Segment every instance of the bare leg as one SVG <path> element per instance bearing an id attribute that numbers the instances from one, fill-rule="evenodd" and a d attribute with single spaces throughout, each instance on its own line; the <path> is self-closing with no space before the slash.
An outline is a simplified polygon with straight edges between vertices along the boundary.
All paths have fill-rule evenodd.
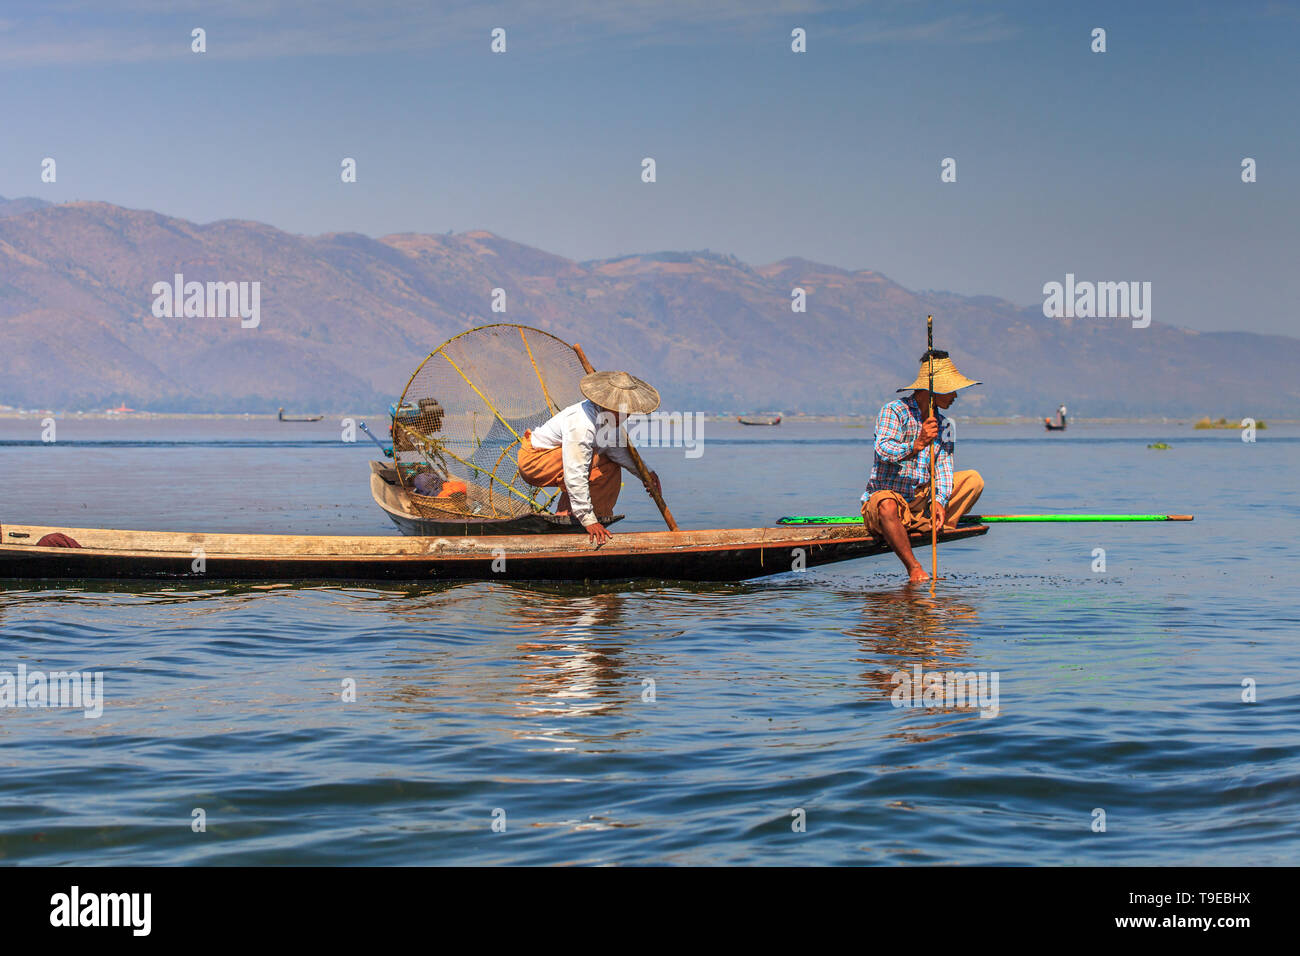
<path id="1" fill-rule="evenodd" d="M 909 583 L 917 583 L 929 580 L 929 576 L 915 556 L 910 545 L 909 537 L 900 517 L 897 503 L 893 499 L 881 501 L 878 511 L 882 533 L 885 539 L 900 559 L 909 574 Z"/>

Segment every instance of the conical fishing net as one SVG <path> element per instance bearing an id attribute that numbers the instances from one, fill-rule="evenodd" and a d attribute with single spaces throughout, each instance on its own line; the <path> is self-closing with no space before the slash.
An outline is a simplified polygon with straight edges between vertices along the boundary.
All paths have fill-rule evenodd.
<path id="1" fill-rule="evenodd" d="M 423 517 L 452 519 L 469 515 L 482 518 L 513 517 L 547 509 L 554 495 L 528 485 L 518 474 L 517 455 L 525 431 L 539 427 L 558 411 L 583 399 L 578 385 L 585 372 L 573 347 L 554 336 L 529 327 L 502 324 L 478 327 L 449 340 L 428 356 L 412 377 L 394 411 L 392 431 L 394 457 L 399 480 L 409 492 L 413 508 Z"/>

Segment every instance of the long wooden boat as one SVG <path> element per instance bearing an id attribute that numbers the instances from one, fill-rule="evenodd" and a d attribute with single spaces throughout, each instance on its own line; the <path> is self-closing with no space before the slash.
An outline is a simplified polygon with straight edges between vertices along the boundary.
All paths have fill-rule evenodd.
<path id="1" fill-rule="evenodd" d="M 775 426 L 781 424 L 781 415 L 755 415 L 753 416 L 739 416 L 737 420 L 741 425 L 758 426 Z"/>
<path id="2" fill-rule="evenodd" d="M 373 499 L 405 536 L 490 536 L 571 533 L 583 533 L 584 527 L 570 516 L 561 517 L 544 511 L 504 518 L 480 517 L 466 510 L 473 507 L 475 497 L 483 494 L 483 488 L 471 484 L 467 490 L 469 499 L 459 507 L 450 500 L 427 497 L 413 493 L 400 484 L 395 467 L 379 461 L 372 461 L 370 484 Z M 623 515 L 599 516 L 602 524 L 608 526 L 623 519 Z"/>
<path id="3" fill-rule="evenodd" d="M 166 579 L 281 582 L 331 580 L 414 582 L 452 580 L 524 580 L 595 581 L 637 579 L 701 581 L 737 581 L 885 553 L 889 546 L 858 527 L 769 528 L 619 533 L 599 548 L 592 548 L 585 535 L 530 535 L 483 537 L 327 536 L 162 532 L 50 527 L 3 524 L 0 528 L 0 578 L 72 581 L 115 579 Z M 948 542 L 985 534 L 987 525 L 945 531 L 938 540 Z M 913 536 L 913 548 L 929 544 L 928 534 Z M 52 546 L 46 535 L 60 535 L 61 546 Z"/>

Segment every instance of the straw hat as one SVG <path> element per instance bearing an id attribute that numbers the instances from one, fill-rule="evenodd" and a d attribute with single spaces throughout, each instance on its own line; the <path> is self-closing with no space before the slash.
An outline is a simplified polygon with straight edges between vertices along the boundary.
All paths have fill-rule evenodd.
<path id="1" fill-rule="evenodd" d="M 580 389 L 583 395 L 602 408 L 626 414 L 647 414 L 654 411 L 660 404 L 660 395 L 656 389 L 644 381 L 623 371 L 599 371 L 587 375 L 580 381 Z"/>
<path id="2" fill-rule="evenodd" d="M 983 383 L 967 378 L 959 372 L 946 351 L 936 349 L 933 352 L 934 384 L 933 392 L 941 395 Z M 929 351 L 921 359 L 920 369 L 916 380 L 911 384 L 898 389 L 898 392 L 921 389 L 929 390 Z"/>

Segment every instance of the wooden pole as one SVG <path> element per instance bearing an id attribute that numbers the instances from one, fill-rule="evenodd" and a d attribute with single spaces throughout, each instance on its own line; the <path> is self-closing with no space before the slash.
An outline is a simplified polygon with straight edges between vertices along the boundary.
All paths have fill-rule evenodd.
<path id="1" fill-rule="evenodd" d="M 932 587 L 937 578 L 937 524 L 935 518 L 936 494 L 936 455 L 938 448 L 938 435 L 931 444 L 929 462 L 931 543 L 932 547 Z M 928 315 L 927 320 L 927 351 L 929 366 L 929 415 L 938 418 L 935 411 L 933 353 L 933 315 Z"/>
<path id="2" fill-rule="evenodd" d="M 676 532 L 680 530 L 660 492 L 655 486 L 649 471 L 639 453 L 629 440 L 627 446 L 628 450 L 645 489 L 660 511 L 670 531 Z M 573 348 L 586 372 L 590 374 L 595 371 L 579 344 L 574 343 Z"/>

